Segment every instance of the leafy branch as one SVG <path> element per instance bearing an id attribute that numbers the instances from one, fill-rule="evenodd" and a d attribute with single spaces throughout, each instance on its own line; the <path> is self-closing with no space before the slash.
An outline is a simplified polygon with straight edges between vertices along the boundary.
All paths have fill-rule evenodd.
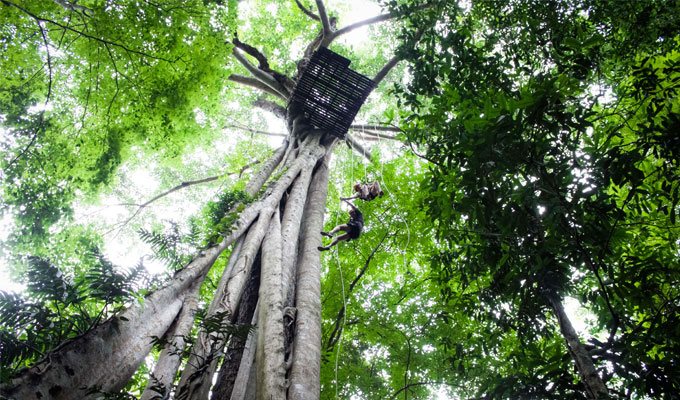
<path id="1" fill-rule="evenodd" d="M 330 335 L 326 345 L 326 351 L 330 352 L 337 343 L 344 327 L 343 324 L 343 320 L 346 310 L 345 304 L 344 303 L 336 316 L 334 329 Z M 352 282 L 350 283 L 348 291 L 346 295 L 349 296 L 353 291 L 355 287 L 367 270 L 371 261 L 382 245 L 385 240 L 391 235 L 388 231 L 374 248 L 370 255 L 366 259 L 364 265 Z"/>
<path id="2" fill-rule="evenodd" d="M 183 182 L 176 186 L 161 193 L 142 203 L 122 203 L 116 204 L 116 206 L 137 207 L 133 214 L 122 222 L 116 223 L 112 229 L 108 230 L 105 234 L 121 229 L 132 221 L 141 211 L 155 202 L 177 191 L 184 189 L 188 187 L 216 181 L 225 177 L 238 174 L 240 178 L 243 173 L 252 167 L 261 163 L 263 158 L 259 158 L 246 164 L 237 171 L 227 173 L 203 178 L 196 180 Z"/>
<path id="3" fill-rule="evenodd" d="M 312 19 L 316 21 L 320 21 L 320 20 L 319 16 L 315 14 L 309 9 L 304 6 L 300 1 L 301 0 L 295 0 L 297 5 L 303 13 Z"/>
<path id="4" fill-rule="evenodd" d="M 55 3 L 59 5 L 65 9 L 81 13 L 89 18 L 93 15 L 94 11 L 87 7 L 77 4 L 77 0 L 70 2 L 66 0 L 51 0 Z"/>
<path id="5" fill-rule="evenodd" d="M 70 31 L 88 39 L 96 41 L 104 45 L 108 45 L 120 48 L 129 53 L 136 54 L 146 58 L 154 59 L 170 63 L 174 63 L 182 57 L 178 57 L 173 60 L 167 59 L 162 57 L 154 56 L 145 52 L 129 48 L 123 44 L 96 37 L 67 25 L 65 25 L 50 19 L 41 17 L 16 4 L 6 0 L 0 0 L 4 4 L 10 7 L 14 7 L 35 20 L 39 22 L 45 22 L 58 27 L 66 31 Z"/>
<path id="6" fill-rule="evenodd" d="M 145 267 L 141 264 L 129 269 L 122 269 L 113 265 L 96 248 L 91 251 L 91 264 L 85 273 L 67 274 L 48 259 L 30 256 L 26 258 L 26 292 L 20 295 L 0 291 L 0 349 L 0 380 L 6 381 L 15 373 L 17 369 L 34 362 L 41 358 L 49 358 L 51 353 L 70 341 L 85 334 L 96 327 L 104 319 L 116 313 L 125 302 L 135 297 L 140 289 L 148 286 L 150 282 Z M 111 306 L 116 306 L 114 310 L 110 310 Z"/>

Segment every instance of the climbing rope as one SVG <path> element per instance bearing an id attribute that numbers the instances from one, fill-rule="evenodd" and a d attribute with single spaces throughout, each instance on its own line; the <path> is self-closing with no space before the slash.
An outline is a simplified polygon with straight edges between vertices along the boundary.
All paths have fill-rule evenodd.
<path id="1" fill-rule="evenodd" d="M 338 369 L 339 363 L 339 357 L 342 345 L 342 331 L 346 325 L 347 309 L 347 302 L 343 275 L 339 255 L 339 247 L 335 247 L 336 262 L 340 278 L 342 290 L 343 313 L 342 328 L 339 334 L 337 345 L 334 376 L 335 380 L 335 399 L 337 400 L 339 395 Z M 390 193 L 390 199 L 406 228 L 407 234 L 407 240 L 405 246 L 400 250 L 403 259 L 404 269 L 407 269 L 406 251 L 410 243 L 410 228 L 407 221 L 397 203 L 391 193 L 391 191 L 384 180 L 384 162 L 381 156 L 380 165 L 380 180 L 384 189 Z M 351 183 L 350 187 L 352 188 L 354 184 L 354 149 L 350 150 Z M 367 175 L 367 169 L 366 164 L 362 158 L 364 166 L 364 182 L 366 181 Z M 364 140 L 364 127 L 362 127 L 361 136 L 363 142 Z M 336 215 L 335 227 L 338 225 L 338 212 Z M 380 136 L 378 136 L 379 145 L 383 144 Z M 350 188 L 350 193 L 349 198 L 353 194 Z"/>
<path id="2" fill-rule="evenodd" d="M 339 248 L 340 247 L 336 246 L 335 251 L 337 266 L 340 275 L 340 279 L 342 287 L 343 313 L 342 329 L 340 330 L 338 339 L 336 355 L 335 366 L 335 399 L 338 399 L 339 386 L 338 381 L 338 363 L 342 342 L 342 332 L 346 323 L 347 307 L 345 289 L 344 280 L 341 266 L 339 256 Z M 338 220 L 338 214 L 336 214 L 336 227 Z"/>
<path id="3" fill-rule="evenodd" d="M 365 126 L 365 124 L 362 124 L 361 134 L 361 138 L 364 144 L 364 152 L 366 149 L 365 145 L 366 143 L 364 135 Z M 362 159 L 362 163 L 364 167 L 364 182 L 368 181 L 367 180 L 367 173 L 366 160 Z"/>
<path id="4" fill-rule="evenodd" d="M 382 185 L 386 192 L 390 193 L 390 198 L 400 218 L 405 225 L 407 232 L 407 241 L 404 247 L 400 252 L 402 253 L 404 268 L 405 269 L 407 268 L 406 255 L 406 251 L 410 243 L 410 229 L 407 221 L 404 217 L 397 203 L 394 199 L 391 192 L 385 182 L 384 179 L 383 167 L 384 167 L 383 157 L 381 157 L 380 162 L 380 177 Z M 378 139 L 379 145 L 382 145 L 382 140 L 379 134 Z"/>
<path id="5" fill-rule="evenodd" d="M 351 197 L 352 195 L 352 190 L 354 183 L 354 158 L 354 149 L 350 147 L 351 163 L 351 171 L 350 190 L 350 194 L 346 197 Z"/>

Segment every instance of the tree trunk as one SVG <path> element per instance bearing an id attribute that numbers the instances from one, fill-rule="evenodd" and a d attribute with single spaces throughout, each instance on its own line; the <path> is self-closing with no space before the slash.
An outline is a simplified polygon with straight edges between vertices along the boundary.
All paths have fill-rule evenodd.
<path id="1" fill-rule="evenodd" d="M 11 399 L 90 399 L 99 397 L 98 392 L 115 392 L 122 389 L 147 356 L 152 347 L 152 337 L 163 337 L 179 313 L 186 295 L 193 284 L 199 284 L 218 256 L 229 242 L 225 240 L 219 245 L 205 250 L 171 280 L 167 285 L 151 294 L 140 303 L 135 303 L 119 315 L 110 319 L 83 335 L 67 341 L 52 351 L 41 361 L 32 367 L 21 372 L 12 380 L 11 384 L 0 386 L 0 392 Z"/>
<path id="2" fill-rule="evenodd" d="M 228 338 L 222 332 L 212 332 L 200 331 L 186 366 L 182 373 L 177 390 L 177 399 L 207 399 L 212 381 L 211 377 L 215 373 L 222 354 L 222 349 Z M 206 317 L 213 317 L 221 313 L 227 313 L 228 323 L 233 323 L 236 310 L 247 281 L 250 277 L 252 267 L 269 222 L 265 217 L 261 216 L 247 233 L 242 249 L 238 255 L 231 274 L 227 280 L 225 289 L 217 292 L 223 296 L 215 296 L 211 303 Z M 230 258 L 229 265 L 235 259 Z M 220 288 L 224 285 L 221 280 Z"/>
<path id="3" fill-rule="evenodd" d="M 587 394 L 589 398 L 598 399 L 608 398 L 608 389 L 600 377 L 588 352 L 583 345 L 564 310 L 563 306 L 559 298 L 552 294 L 546 294 L 546 297 L 550 304 L 557 318 L 563 337 L 565 338 L 568 350 L 575 362 L 578 371 L 585 386 Z"/>
<path id="4" fill-rule="evenodd" d="M 311 184 L 303 218 L 304 228 L 300 238 L 301 245 L 298 258 L 296 298 L 297 318 L 295 327 L 294 348 L 288 395 L 288 399 L 301 400 L 316 400 L 320 396 L 321 320 L 320 271 L 320 253 L 318 248 L 322 243 L 320 232 L 322 230 L 327 194 L 329 174 L 329 165 L 331 153 L 330 151 L 315 172 Z"/>
<path id="5" fill-rule="evenodd" d="M 2 385 L 2 392 L 10 398 L 75 399 L 95 398 L 96 394 L 87 394 L 88 390 L 114 392 L 121 389 L 142 363 L 152 347 L 151 336 L 162 337 L 168 334 L 192 288 L 201 283 L 220 253 L 237 240 L 244 240 L 232 252 L 233 265 L 225 275 L 224 297 L 219 295 L 213 310 L 220 309 L 232 312 L 237 308 L 244 285 L 250 276 L 252 261 L 261 247 L 262 238 L 269 229 L 270 216 L 279 208 L 284 195 L 295 181 L 305 182 L 318 160 L 326 154 L 328 145 L 320 145 L 321 134 L 307 135 L 279 179 L 255 202 L 242 211 L 230 231 L 219 245 L 203 251 L 166 286 L 149 295 L 143 303 L 133 305 L 120 315 L 102 324 L 86 334 L 63 344 L 41 362 L 17 375 L 10 385 Z M 207 398 L 212 380 L 225 340 L 203 335 L 199 347 L 192 349 L 194 360 L 201 359 L 201 363 L 188 363 L 179 385 L 178 398 L 185 392 L 188 399 Z M 273 170 L 280 164 L 287 147 L 283 145 L 263 166 L 246 188 L 247 193 L 256 194 Z M 293 232 L 299 229 L 299 223 L 294 216 L 298 211 L 291 216 L 293 227 L 287 227 Z M 165 354 L 159 367 L 169 371 L 170 366 L 161 366 L 171 359 Z M 163 384 L 167 386 L 171 374 L 163 373 Z M 295 284 L 289 281 L 280 287 L 282 291 Z M 295 202 L 304 203 L 305 196 L 295 196 Z M 194 365 L 205 365 L 197 376 Z M 290 207 L 303 209 L 291 203 Z M 212 355 L 208 349 L 217 349 Z M 286 255 L 286 259 L 295 257 Z"/>
<path id="6" fill-rule="evenodd" d="M 152 349 L 152 337 L 166 337 L 171 344 L 162 353 L 142 398 L 166 397 L 173 384 L 186 338 L 192 327 L 198 289 L 217 258 L 227 247 L 234 244 L 229 260 L 208 310 L 208 317 L 223 315 L 227 324 L 234 324 L 248 283 L 253 279 L 254 262 L 262 256 L 263 286 L 251 301 L 258 304 L 257 331 L 252 333 L 242 349 L 243 343 L 218 332 L 199 332 L 180 378 L 174 398 L 196 400 L 209 398 L 215 372 L 223 357 L 226 342 L 234 345 L 226 351 L 240 356 L 233 386 L 225 380 L 224 386 L 232 399 L 251 399 L 256 395 L 262 399 L 318 399 L 320 393 L 320 253 L 317 248 L 320 244 L 329 175 L 329 162 L 336 139 L 298 122 L 289 139 L 296 147 L 283 145 L 262 167 L 244 190 L 250 195 L 262 193 L 256 201 L 245 207 L 219 244 L 203 251 L 164 287 L 151 294 L 141 303 L 136 303 L 122 313 L 85 334 L 64 344 L 35 366 L 19 374 L 10 384 L 0 387 L 9 399 L 39 398 L 44 399 L 88 399 L 98 397 L 97 391 L 114 392 L 121 390 Z M 260 189 L 278 166 L 280 175 L 263 193 Z M 294 331 L 285 329 L 284 319 L 295 322 Z M 295 332 L 292 346 L 285 332 Z M 287 386 L 286 373 L 292 386 Z"/>
<path id="7" fill-rule="evenodd" d="M 257 330 L 252 330 L 246 339 L 236 338 L 232 338 L 232 345 L 228 352 L 225 360 L 220 369 L 216 384 L 212 392 L 213 398 L 218 399 L 245 400 L 245 391 L 255 358 L 255 352 L 257 337 Z M 251 318 L 251 325 L 256 325 L 258 317 L 258 307 L 256 306 Z"/>
<path id="8" fill-rule="evenodd" d="M 283 313 L 282 265 L 281 242 L 281 230 L 279 213 L 275 212 L 271 219 L 270 226 L 264 241 L 262 249 L 262 277 L 259 292 L 259 298 L 261 309 L 258 319 L 258 326 L 262 334 L 258 335 L 256 356 L 257 370 L 257 400 L 282 400 L 286 398 L 284 355 L 285 351 L 284 340 Z"/>
<path id="9" fill-rule="evenodd" d="M 228 237 L 232 237 L 235 231 L 246 231 L 245 242 L 231 273 L 220 281 L 217 293 L 210 305 L 208 316 L 213 316 L 225 312 L 229 313 L 229 323 L 233 323 L 233 316 L 241 297 L 245 283 L 250 276 L 253 261 L 260 248 L 266 232 L 276 229 L 280 232 L 280 226 L 270 228 L 270 217 L 279 206 L 284 194 L 302 171 L 311 170 L 319 158 L 325 154 L 325 149 L 319 142 L 321 137 L 309 135 L 303 143 L 297 157 L 283 173 L 273 186 L 263 194 L 262 198 L 241 213 L 240 223 Z M 201 332 L 178 385 L 177 394 L 178 399 L 207 399 L 212 382 L 212 377 L 216 370 L 227 338 L 210 332 Z M 249 227 L 244 226 L 249 220 L 257 217 L 257 222 Z"/>
<path id="10" fill-rule="evenodd" d="M 185 299 L 178 317 L 168 331 L 165 337 L 167 343 L 160 355 L 145 389 L 141 396 L 141 400 L 149 400 L 161 398 L 166 400 L 172 390 L 174 381 L 182 360 L 182 355 L 186 346 L 186 338 L 190 337 L 192 328 L 194 323 L 194 314 L 198 308 L 200 284 L 195 283 L 189 290 L 189 292 Z"/>

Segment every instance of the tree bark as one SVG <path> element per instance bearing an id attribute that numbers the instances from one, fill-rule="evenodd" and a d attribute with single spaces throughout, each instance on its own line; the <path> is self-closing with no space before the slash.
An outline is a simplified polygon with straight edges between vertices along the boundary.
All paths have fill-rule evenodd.
<path id="1" fill-rule="evenodd" d="M 234 322 L 234 316 L 246 284 L 251 274 L 251 270 L 269 221 L 265 216 L 261 216 L 248 232 L 244 241 L 243 247 L 238 255 L 230 275 L 225 280 L 220 282 L 218 290 L 218 295 L 213 298 L 207 314 L 208 318 L 219 313 L 228 312 L 229 323 Z M 202 331 L 198 334 L 199 339 L 194 346 L 186 366 L 182 373 L 177 390 L 177 399 L 207 399 L 212 383 L 212 376 L 216 371 L 222 351 L 227 339 L 223 334 Z"/>
<path id="2" fill-rule="evenodd" d="M 268 86 L 277 93 L 284 99 L 289 98 L 289 94 L 287 89 L 276 80 L 273 75 L 262 70 L 252 64 L 240 51 L 241 50 L 234 49 L 233 54 L 242 65 L 256 78 L 263 83 Z"/>
<path id="3" fill-rule="evenodd" d="M 261 333 L 258 337 L 256 357 L 257 369 L 257 400 L 285 400 L 286 396 L 284 359 L 283 297 L 282 278 L 281 230 L 279 213 L 275 212 L 271 219 L 262 247 L 262 277 L 259 292 L 260 307 L 258 321 Z"/>
<path id="4" fill-rule="evenodd" d="M 600 377 L 588 352 L 583 345 L 564 310 L 563 306 L 559 298 L 552 294 L 546 294 L 546 297 L 555 313 L 563 336 L 565 338 L 568 350 L 575 362 L 578 371 L 585 386 L 587 394 L 589 398 L 598 399 L 608 398 L 608 389 Z"/>
<path id="5" fill-rule="evenodd" d="M 194 321 L 194 314 L 198 307 L 200 285 L 195 283 L 189 290 L 189 292 L 185 298 L 180 313 L 167 333 L 165 338 L 167 343 L 163 349 L 155 366 L 153 372 L 141 397 L 141 400 L 148 400 L 157 399 L 159 396 L 164 399 L 168 398 L 173 386 L 174 380 L 177 374 L 186 345 L 186 338 L 190 336 Z"/>
<path id="6" fill-rule="evenodd" d="M 333 146 L 332 144 L 328 153 L 315 172 L 311 182 L 303 219 L 304 229 L 301 235 L 299 255 L 297 266 L 297 283 L 296 298 L 297 316 L 295 328 L 294 349 L 292 365 L 290 375 L 290 385 L 287 397 L 292 400 L 316 400 L 320 398 L 321 318 L 320 273 L 320 253 L 318 248 L 321 244 L 321 237 L 319 233 L 322 229 L 327 195 L 329 175 L 329 163 Z"/>
<path id="7" fill-rule="evenodd" d="M 96 393 L 88 394 L 88 390 L 95 389 L 104 392 L 115 392 L 121 390 L 144 360 L 152 347 L 152 336 L 161 337 L 165 335 L 168 329 L 177 316 L 190 286 L 195 283 L 200 284 L 217 257 L 226 246 L 224 241 L 220 245 L 212 247 L 202 252 L 186 267 L 182 270 L 164 287 L 152 293 L 141 303 L 135 303 L 119 315 L 105 322 L 83 335 L 68 341 L 49 353 L 46 358 L 18 374 L 9 385 L 0 385 L 0 393 L 10 398 L 23 399 L 33 398 L 63 400 L 70 399 L 92 399 L 98 397 Z"/>
<path id="8" fill-rule="evenodd" d="M 289 145 L 287 140 L 283 146 L 279 147 L 274 153 L 262 166 L 256 175 L 253 176 L 245 187 L 244 192 L 250 196 L 255 196 L 269 178 L 277 166 L 281 161 Z"/>
<path id="9" fill-rule="evenodd" d="M 298 243 L 299 235 L 304 208 L 312 175 L 312 168 L 304 170 L 295 182 L 287 200 L 281 224 L 282 246 L 282 253 L 284 256 L 282 260 L 282 291 L 284 295 L 284 306 L 293 306 L 295 287 L 295 268 L 297 259 Z"/>
<path id="10" fill-rule="evenodd" d="M 238 380 L 240 374 L 245 371 L 250 371 L 250 363 L 246 369 L 241 370 L 245 358 L 255 358 L 247 353 L 248 348 L 252 347 L 254 352 L 254 346 L 251 339 L 253 334 L 258 332 L 256 328 L 259 304 L 258 295 L 260 280 L 261 260 L 259 256 L 255 263 L 257 265 L 253 270 L 253 275 L 251 276 L 242 300 L 240 303 L 237 318 L 237 324 L 249 324 L 251 327 L 246 338 L 239 335 L 233 335 L 231 339 L 218 375 L 216 383 L 212 391 L 212 399 L 229 399 L 238 388 L 241 383 Z"/>
<path id="11" fill-rule="evenodd" d="M 246 392 L 253 365 L 255 361 L 256 345 L 258 332 L 256 328 L 249 333 L 240 355 L 240 359 L 232 365 L 237 365 L 236 371 L 220 371 L 220 375 L 215 389 L 213 392 L 213 398 L 237 400 L 245 400 Z M 257 305 L 251 319 L 252 325 L 256 325 L 259 313 L 259 308 Z M 226 375 L 227 373 L 235 375 L 232 382 L 231 377 L 227 382 Z M 224 389 L 219 388 L 224 384 Z M 227 367 L 223 364 L 222 369 Z"/>

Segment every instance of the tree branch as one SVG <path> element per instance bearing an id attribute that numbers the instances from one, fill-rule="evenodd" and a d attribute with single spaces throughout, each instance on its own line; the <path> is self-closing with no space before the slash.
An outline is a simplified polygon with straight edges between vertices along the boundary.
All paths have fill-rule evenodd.
<path id="1" fill-rule="evenodd" d="M 79 12 L 88 17 L 90 17 L 94 14 L 93 10 L 87 7 L 77 4 L 77 1 L 70 2 L 66 0 L 53 0 L 53 2 L 68 10 Z"/>
<path id="2" fill-rule="evenodd" d="M 47 38 L 45 34 L 45 30 L 41 26 L 39 21 L 36 21 L 42 37 L 47 57 L 48 75 L 48 89 L 46 97 L 45 104 L 48 103 L 51 96 L 52 85 L 53 81 L 52 61 Z"/>
<path id="3" fill-rule="evenodd" d="M 243 55 L 239 49 L 235 48 L 233 53 L 236 58 L 255 78 L 259 80 L 263 83 L 271 88 L 284 98 L 284 100 L 289 98 L 290 94 L 286 88 L 275 79 L 273 75 L 260 69 L 255 66 Z"/>
<path id="4" fill-rule="evenodd" d="M 133 206 L 137 208 L 132 215 L 125 220 L 114 225 L 109 231 L 105 232 L 105 235 L 116 230 L 120 230 L 133 220 L 142 210 L 154 202 L 174 192 L 185 188 L 191 186 L 199 184 L 211 182 L 218 179 L 223 175 L 219 175 L 192 181 L 186 181 L 166 191 L 155 196 L 142 204 L 134 203 L 126 203 L 116 204 L 119 206 Z"/>
<path id="5" fill-rule="evenodd" d="M 375 23 L 382 22 L 397 18 L 399 16 L 391 13 L 378 15 L 355 23 L 346 26 L 338 30 L 334 31 L 329 35 L 324 35 L 324 38 L 320 46 L 327 46 L 334 40 L 340 36 L 355 30 L 364 26 L 370 25 Z M 430 7 L 428 3 L 420 6 L 415 7 L 413 11 L 416 11 L 426 9 Z"/>
<path id="6" fill-rule="evenodd" d="M 350 129 L 358 131 L 365 130 L 395 132 L 399 133 L 403 131 L 399 128 L 395 127 L 378 125 L 368 124 L 354 124 L 350 126 Z"/>
<path id="7" fill-rule="evenodd" d="M 344 327 L 342 325 L 343 317 L 346 311 L 344 303 L 336 317 L 335 327 L 328 340 L 326 347 L 326 351 L 330 351 L 338 341 Z M 347 295 L 351 294 L 354 288 L 358 282 L 365 273 L 370 264 L 371 261 L 385 240 L 391 234 L 387 232 L 380 241 L 377 246 L 375 246 L 371 254 L 368 256 L 362 269 L 357 275 L 354 280 L 350 283 Z"/>
<path id="8" fill-rule="evenodd" d="M 396 15 L 389 13 L 380 15 L 357 22 L 353 24 L 348 25 L 336 31 L 332 32 L 332 34 L 325 36 L 321 44 L 323 46 L 327 46 L 334 40 L 340 36 L 367 25 L 385 21 L 396 18 Z"/>
<path id="9" fill-rule="evenodd" d="M 253 102 L 253 106 L 254 106 L 271 113 L 275 116 L 281 119 L 286 120 L 286 108 L 272 101 L 267 100 L 263 98 L 258 98 Z"/>
<path id="10" fill-rule="evenodd" d="M 231 74 L 228 78 L 228 80 L 247 86 L 263 91 L 267 93 L 275 96 L 285 101 L 287 99 L 276 91 L 256 78 L 251 77 L 239 74 Z"/>
<path id="11" fill-rule="evenodd" d="M 145 57 L 165 61 L 169 63 L 173 63 L 180 59 L 179 57 L 173 60 L 151 55 L 141 51 L 131 49 L 122 44 L 110 41 L 90 35 L 66 25 L 61 24 L 53 20 L 40 17 L 34 14 L 22 7 L 7 0 L 0 0 L 4 4 L 10 7 L 14 7 L 37 21 L 50 23 L 62 29 L 67 30 L 89 39 L 94 40 L 103 44 L 118 47 L 130 53 L 136 54 Z"/>
<path id="12" fill-rule="evenodd" d="M 303 59 L 308 59 L 315 50 L 319 48 L 324 38 L 324 32 L 323 27 L 315 38 L 311 41 L 305 50 L 303 57 Z M 335 17 L 331 17 L 329 20 L 331 31 L 335 29 L 337 21 Z M 304 63 L 298 63 L 298 73 L 301 73 L 304 65 L 307 65 Z"/>
<path id="13" fill-rule="evenodd" d="M 281 133 L 275 133 L 258 130 L 242 126 L 235 124 L 232 124 L 224 126 L 224 128 L 234 128 L 249 132 L 255 134 L 255 133 L 264 135 L 269 136 L 281 137 L 285 137 L 288 135 Z"/>
<path id="14" fill-rule="evenodd" d="M 375 127 L 375 125 L 357 125 L 362 128 L 356 128 L 353 126 L 350 127 L 354 133 L 354 135 L 359 137 L 362 141 L 384 139 L 396 141 L 401 141 L 394 135 L 390 135 L 383 133 L 365 129 L 364 127 Z M 380 131 L 401 132 L 400 128 L 386 127 L 378 127 Z"/>
<path id="15" fill-rule="evenodd" d="M 411 141 L 409 144 L 411 149 L 414 154 L 420 158 L 425 160 L 446 170 L 446 166 L 442 164 L 427 156 L 419 154 L 416 150 L 413 143 Z"/>
<path id="16" fill-rule="evenodd" d="M 115 230 L 121 229 L 131 221 L 145 208 L 154 202 L 175 192 L 190 186 L 212 182 L 226 176 L 234 175 L 238 173 L 239 177 L 249 168 L 262 162 L 262 159 L 257 159 L 245 165 L 237 171 L 226 173 L 221 175 L 217 175 L 196 180 L 183 182 L 176 186 L 168 190 L 157 195 L 143 203 L 125 203 L 117 204 L 117 206 L 137 207 L 134 213 L 124 221 L 119 223 L 115 224 L 113 228 L 105 233 L 105 235 Z"/>
<path id="17" fill-rule="evenodd" d="M 44 115 L 46 111 L 42 110 L 39 115 L 37 125 L 34 132 L 32 137 L 28 144 L 22 149 L 22 151 L 11 160 L 4 169 L 6 173 L 13 165 L 13 164 L 23 157 L 31 148 L 36 142 L 39 134 L 42 129 L 44 129 Z"/>
<path id="18" fill-rule="evenodd" d="M 254 47 L 250 45 L 240 41 L 237 35 L 238 34 L 234 34 L 233 42 L 234 46 L 242 50 L 253 57 L 258 61 L 258 68 L 266 72 L 272 72 L 268 62 L 267 58 L 258 50 Z"/>
<path id="19" fill-rule="evenodd" d="M 263 71 L 271 75 L 274 79 L 276 81 L 289 91 L 292 91 L 295 84 L 295 82 L 287 76 L 277 71 L 273 70 L 270 66 L 267 58 L 264 54 L 254 47 L 239 40 L 237 34 L 234 34 L 234 38 L 233 42 L 234 46 L 244 51 L 253 57 L 258 61 L 258 68 Z"/>
<path id="20" fill-rule="evenodd" d="M 402 59 L 400 55 L 395 55 L 392 59 L 387 62 L 383 67 L 376 75 L 373 79 L 376 88 L 379 84 L 387 75 Z"/>
<path id="21" fill-rule="evenodd" d="M 372 250 L 371 254 L 367 258 L 364 266 L 357 276 L 350 284 L 349 289 L 350 294 L 360 279 L 364 274 L 369 266 L 370 262 L 384 242 L 389 235 L 390 235 L 388 231 L 382 238 L 376 247 Z"/>
<path id="22" fill-rule="evenodd" d="M 365 157 L 370 163 L 371 160 L 371 156 L 369 152 L 350 135 L 345 135 L 345 140 L 348 145 L 354 150 Z"/>
<path id="23" fill-rule="evenodd" d="M 316 0 L 316 3 L 320 19 L 322 24 L 323 30 L 323 34 L 322 47 L 324 40 L 332 35 L 331 23 L 330 23 L 323 0 Z"/>
<path id="24" fill-rule="evenodd" d="M 430 385 L 439 384 L 446 384 L 445 382 L 437 381 L 428 381 L 424 382 L 418 382 L 410 383 L 406 385 L 400 389 L 391 396 L 392 399 L 396 398 L 402 391 L 407 390 L 414 386 Z"/>
<path id="25" fill-rule="evenodd" d="M 353 137 L 355 137 L 355 139 L 359 139 L 364 142 L 373 142 L 378 141 L 382 139 L 394 141 L 401 141 L 396 136 L 392 135 L 388 135 L 375 132 L 365 131 L 354 131 Z"/>
<path id="26" fill-rule="evenodd" d="M 376 75 L 373 80 L 377 88 L 379 84 L 396 65 L 402 60 L 402 55 L 396 54 L 392 59 L 388 61 L 385 65 Z M 422 36 L 424 32 L 423 27 L 416 32 L 415 39 L 415 44 L 419 41 Z"/>
<path id="27" fill-rule="evenodd" d="M 317 21 L 321 21 L 318 15 L 314 14 L 311 10 L 306 8 L 300 1 L 301 0 L 295 0 L 297 5 L 303 13 L 312 19 Z"/>

